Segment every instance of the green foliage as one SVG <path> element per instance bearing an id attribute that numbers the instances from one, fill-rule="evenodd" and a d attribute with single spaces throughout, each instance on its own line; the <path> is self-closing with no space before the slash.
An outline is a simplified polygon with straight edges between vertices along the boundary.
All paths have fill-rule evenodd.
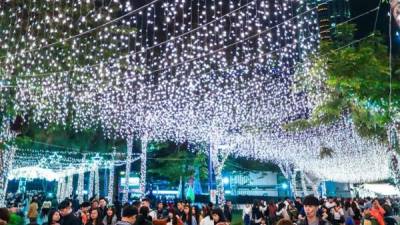
<path id="1" fill-rule="evenodd" d="M 284 129 L 290 131 L 303 130 L 323 124 L 330 124 L 340 119 L 343 115 L 347 115 L 352 119 L 357 131 L 362 137 L 371 138 L 377 138 L 383 141 L 387 141 L 386 130 L 387 125 L 393 121 L 393 117 L 389 114 L 389 90 L 391 85 L 392 91 L 392 109 L 394 113 L 398 113 L 400 108 L 400 71 L 395 69 L 399 64 L 399 59 L 394 59 L 394 69 L 395 73 L 392 74 L 392 82 L 390 82 L 389 55 L 381 34 L 377 33 L 361 42 L 351 45 L 347 45 L 354 40 L 355 25 L 350 24 L 346 24 L 337 27 L 332 41 L 324 41 L 321 45 L 321 49 L 319 53 L 310 57 L 313 67 L 309 70 L 312 71 L 321 68 L 321 63 L 325 63 L 325 75 L 319 74 L 320 81 L 324 83 L 323 90 L 328 97 L 312 111 L 313 112 L 309 119 L 298 120 L 284 125 Z M 303 84 L 303 90 L 309 93 L 312 89 Z"/>

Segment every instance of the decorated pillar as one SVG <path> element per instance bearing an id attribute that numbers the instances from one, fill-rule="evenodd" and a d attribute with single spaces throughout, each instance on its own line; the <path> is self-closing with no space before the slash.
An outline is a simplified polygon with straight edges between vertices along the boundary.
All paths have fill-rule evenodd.
<path id="1" fill-rule="evenodd" d="M 123 194 L 122 203 L 124 203 L 128 202 L 129 196 L 129 181 L 131 169 L 132 156 L 133 138 L 129 138 L 127 141 L 127 155 L 126 162 L 125 179 L 124 190 Z"/>
<path id="2" fill-rule="evenodd" d="M 95 168 L 94 169 L 95 184 L 94 185 L 94 195 L 98 197 L 100 197 L 100 184 L 99 169 L 98 165 L 96 164 Z"/>
<path id="3" fill-rule="evenodd" d="M 215 174 L 216 188 L 216 193 L 219 205 L 222 206 L 225 204 L 225 195 L 223 179 L 222 173 L 224 165 L 225 162 L 229 155 L 230 148 L 226 149 L 223 149 L 219 148 L 215 142 L 211 142 L 210 145 L 210 154 Z"/>
<path id="4" fill-rule="evenodd" d="M 94 175 L 95 175 L 93 170 L 94 169 L 90 170 L 89 177 L 89 182 L 88 193 L 88 197 L 89 199 L 93 197 L 94 195 L 93 191 L 94 185 Z"/>
<path id="5" fill-rule="evenodd" d="M 141 141 L 141 153 L 140 158 L 141 162 L 140 173 L 140 184 L 139 182 L 140 187 L 141 197 L 144 198 L 146 193 L 146 181 L 147 163 L 147 151 L 148 141 L 147 137 L 143 137 Z"/>

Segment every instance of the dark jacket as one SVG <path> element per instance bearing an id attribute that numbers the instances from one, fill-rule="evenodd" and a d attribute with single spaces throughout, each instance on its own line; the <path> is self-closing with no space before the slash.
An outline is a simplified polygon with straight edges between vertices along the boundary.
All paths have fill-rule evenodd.
<path id="1" fill-rule="evenodd" d="M 331 225 L 329 221 L 321 219 L 322 218 L 318 218 L 319 220 L 319 221 L 318 225 Z M 297 225 L 309 225 L 306 217 L 304 220 L 299 220 L 297 223 Z"/>
<path id="2" fill-rule="evenodd" d="M 73 213 L 70 213 L 69 215 L 62 217 L 61 222 L 60 224 L 63 225 L 82 225 L 81 219 L 80 221 Z"/>
<path id="3" fill-rule="evenodd" d="M 227 221 L 230 222 L 232 221 L 232 209 L 231 209 L 226 205 L 224 205 L 224 215 Z"/>

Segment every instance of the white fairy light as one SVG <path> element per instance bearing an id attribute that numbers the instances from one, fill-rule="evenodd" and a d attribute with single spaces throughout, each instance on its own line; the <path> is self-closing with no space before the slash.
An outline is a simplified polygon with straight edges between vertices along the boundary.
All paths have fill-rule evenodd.
<path id="1" fill-rule="evenodd" d="M 143 137 L 141 141 L 141 152 L 140 159 L 141 163 L 140 170 L 140 180 L 139 187 L 142 199 L 146 194 L 146 182 L 147 164 L 147 153 L 148 141 L 146 137 Z"/>
<path id="2" fill-rule="evenodd" d="M 95 179 L 94 175 L 94 171 L 92 170 L 90 170 L 89 175 L 89 179 L 88 194 L 88 198 L 92 198 L 94 195 L 93 191 L 94 185 L 94 179 Z"/>
<path id="3" fill-rule="evenodd" d="M 127 154 L 125 172 L 125 182 L 124 186 L 122 202 L 128 202 L 129 198 L 129 189 L 130 191 L 129 185 L 129 181 L 131 170 L 132 156 L 133 138 L 129 138 L 127 141 Z"/>

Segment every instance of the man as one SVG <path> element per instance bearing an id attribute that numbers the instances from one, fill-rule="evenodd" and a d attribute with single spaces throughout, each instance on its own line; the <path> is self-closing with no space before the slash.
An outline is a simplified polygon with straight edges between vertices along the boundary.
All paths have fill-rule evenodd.
<path id="1" fill-rule="evenodd" d="M 72 205 L 70 201 L 66 200 L 62 201 L 59 206 L 59 210 L 61 217 L 61 225 L 81 225 L 82 223 L 72 212 Z"/>
<path id="2" fill-rule="evenodd" d="M 319 200 L 315 197 L 313 195 L 309 195 L 305 197 L 303 203 L 306 216 L 305 219 L 299 220 L 297 223 L 297 225 L 329 225 L 331 224 L 327 221 L 322 219 L 317 216 L 317 212 L 319 207 Z"/>
<path id="3" fill-rule="evenodd" d="M 336 203 L 332 197 L 329 197 L 327 202 L 325 203 L 325 207 L 330 211 L 332 209 L 336 206 Z"/>
<path id="4" fill-rule="evenodd" d="M 148 198 L 144 198 L 143 200 L 142 198 L 141 206 L 144 206 L 148 208 L 149 209 L 149 213 L 148 216 L 149 216 L 153 219 L 151 220 L 156 220 L 157 218 L 157 213 L 153 210 L 151 209 L 150 204 L 150 200 Z"/>
<path id="5" fill-rule="evenodd" d="M 300 197 L 296 197 L 295 202 L 295 206 L 298 212 L 301 212 L 303 208 L 303 205 Z"/>
<path id="6" fill-rule="evenodd" d="M 88 202 L 83 202 L 80 206 L 80 210 L 77 211 L 75 215 L 77 218 L 81 220 L 83 224 L 87 224 L 87 223 L 89 219 L 89 215 L 90 203 Z"/>
<path id="7" fill-rule="evenodd" d="M 157 219 L 160 220 L 169 218 L 168 217 L 168 212 L 164 206 L 163 202 L 159 202 L 157 206 L 157 212 L 156 210 L 157 215 Z"/>
<path id="8" fill-rule="evenodd" d="M 102 219 L 106 216 L 107 206 L 107 202 L 105 198 L 103 197 L 99 199 L 99 207 L 100 215 L 99 215 L 101 219 L 102 217 Z"/>
<path id="9" fill-rule="evenodd" d="M 228 200 L 224 206 L 224 214 L 227 221 L 230 222 L 232 221 L 232 202 Z"/>
<path id="10" fill-rule="evenodd" d="M 177 214 L 181 219 L 184 213 L 184 208 L 183 201 L 178 201 L 177 204 Z"/>
<path id="11" fill-rule="evenodd" d="M 116 225 L 134 225 L 136 221 L 136 218 L 138 214 L 138 210 L 136 207 L 128 205 L 129 206 L 124 207 L 122 214 L 122 216 L 121 221 L 118 221 Z"/>

